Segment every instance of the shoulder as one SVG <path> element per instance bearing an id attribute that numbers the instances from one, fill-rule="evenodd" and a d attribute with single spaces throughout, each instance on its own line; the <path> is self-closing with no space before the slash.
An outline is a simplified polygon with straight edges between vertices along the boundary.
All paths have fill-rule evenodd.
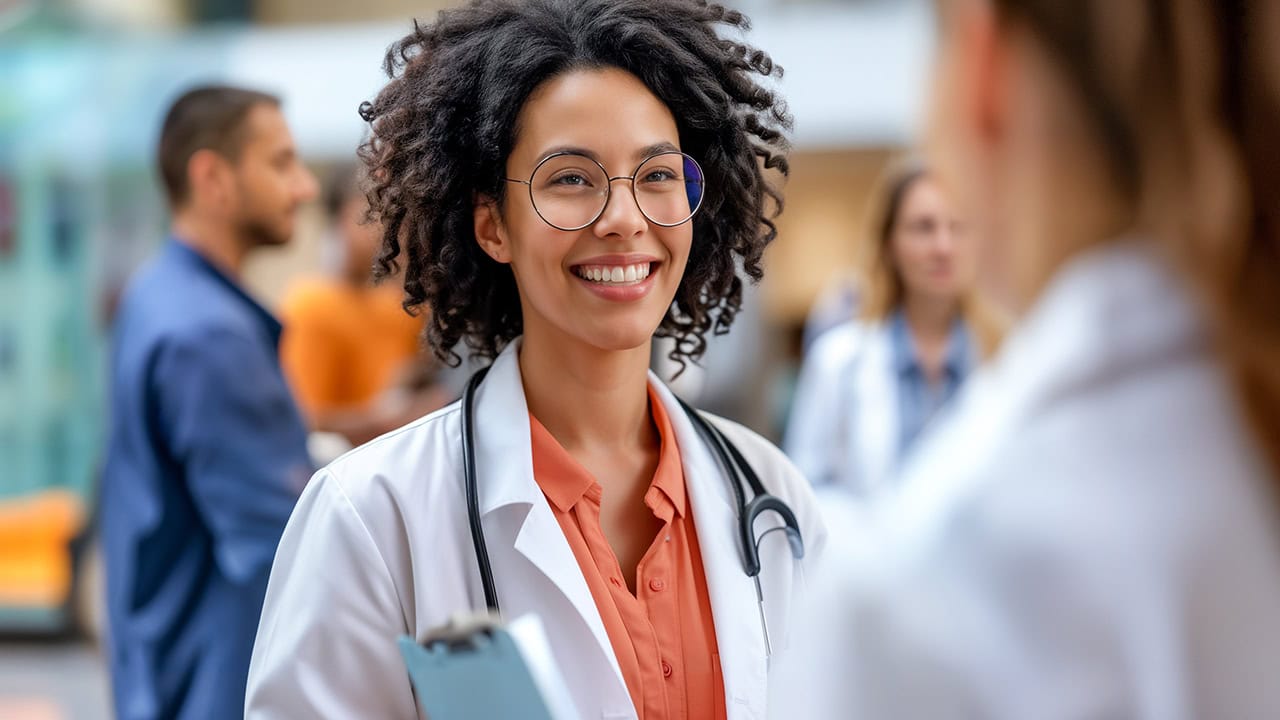
<path id="1" fill-rule="evenodd" d="M 805 360 L 806 366 L 823 370 L 831 370 L 844 368 L 857 361 L 868 346 L 876 342 L 883 334 L 882 324 L 853 320 L 844 323 L 824 333 L 817 339 Z"/>
<path id="2" fill-rule="evenodd" d="M 1247 431 L 1222 373 L 1211 363 L 1190 359 L 1072 387 L 1070 392 L 1041 395 L 1000 421 L 1001 408 L 981 398 L 952 417 L 904 478 L 905 492 L 894 524 L 925 529 L 928 547 L 987 545 L 1018 550 L 1012 556 L 1033 567 L 1065 567 L 1077 561 L 1149 564 L 1142 572 L 1198 573 L 1206 569 L 1199 564 L 1235 538 L 1272 532 L 1266 490 L 1270 476 Z M 1127 555 L 1122 550 L 1142 548 L 1143 554 Z"/>
<path id="3" fill-rule="evenodd" d="M 182 274 L 160 267 L 153 263 L 139 272 L 130 283 L 123 297 L 116 320 L 118 340 L 136 343 L 141 342 L 174 347 L 198 346 L 206 350 L 217 350 L 217 341 L 229 340 L 261 343 L 262 322 L 240 299 L 232 296 L 230 290 L 198 274 Z"/>
<path id="4" fill-rule="evenodd" d="M 777 446 L 750 429 L 738 423 L 709 413 L 704 413 L 705 417 L 717 427 L 742 453 L 769 492 L 777 496 L 789 505 L 796 514 L 806 538 L 816 538 L 811 544 L 818 548 L 823 542 L 817 538 L 825 538 L 826 530 L 811 485 L 791 461 Z"/>
<path id="5" fill-rule="evenodd" d="M 770 469 L 780 473 L 797 472 L 786 455 L 772 443 L 754 431 L 739 423 L 714 414 L 700 411 L 703 416 L 713 424 L 749 459 L 753 461 L 753 466 L 758 461 L 762 469 Z"/>
<path id="6" fill-rule="evenodd" d="M 461 447 L 461 402 L 455 402 L 353 449 L 334 460 L 320 472 L 328 476 L 329 482 L 338 485 L 359 513 L 379 512 L 390 499 L 397 504 L 408 502 L 421 511 L 428 511 L 433 507 L 456 508 L 454 503 L 441 504 L 442 498 L 461 494 L 462 476 Z"/>

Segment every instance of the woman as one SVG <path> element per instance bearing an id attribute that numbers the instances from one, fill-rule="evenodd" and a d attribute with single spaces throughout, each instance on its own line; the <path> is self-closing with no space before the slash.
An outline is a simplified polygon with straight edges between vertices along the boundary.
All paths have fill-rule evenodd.
<path id="1" fill-rule="evenodd" d="M 941 25 L 931 138 L 939 170 L 984 241 L 984 271 L 1023 307 L 1021 321 L 990 366 L 973 378 L 947 428 L 921 449 L 901 498 L 871 516 L 888 529 L 841 542 L 805 632 L 806 662 L 779 701 L 792 704 L 787 717 L 1000 718 L 1280 718 L 1280 535 L 1280 233 L 1280 147 L 1274 135 L 1280 99 L 1280 59 L 1270 41 L 1280 33 L 1280 6 L 1273 2 L 984 0 L 940 1 Z"/>
<path id="2" fill-rule="evenodd" d="M 804 361 L 784 445 L 789 457 L 815 485 L 840 487 L 866 497 L 884 490 L 925 427 L 952 397 L 974 366 L 997 342 L 993 316 L 972 293 L 974 266 L 970 242 L 938 180 L 921 164 L 905 162 L 889 168 L 872 211 L 873 235 L 863 250 L 863 276 L 859 318 L 833 328 L 818 339 Z"/>
<path id="3" fill-rule="evenodd" d="M 457 403 L 353 451 L 315 476 L 281 540 L 250 671 L 247 711 L 249 717 L 410 718 L 419 713 L 394 640 L 403 633 L 422 639 L 456 613 L 498 605 L 506 618 L 539 615 L 581 717 L 757 717 L 765 712 L 772 672 L 784 663 L 795 579 L 823 544 L 823 532 L 805 482 L 780 452 L 739 425 L 711 420 L 742 453 L 769 490 L 793 508 L 805 547 L 804 560 L 794 559 L 781 532 L 761 544 L 761 603 L 738 546 L 738 502 L 717 457 L 671 393 L 647 371 L 653 336 L 674 336 L 677 360 L 697 358 L 707 331 L 732 322 L 743 290 L 735 266 L 758 278 L 762 250 L 774 234 L 770 208 L 778 196 L 764 181 L 761 166 L 785 170 L 782 105 L 754 78 L 774 70 L 768 56 L 716 34 L 746 27 L 742 15 L 695 0 L 486 0 L 441 13 L 434 24 L 418 27 L 387 56 L 393 80 L 363 112 L 374 134 L 362 151 L 374 180 L 371 207 L 385 228 L 381 265 L 387 271 L 403 257 L 408 304 L 432 307 L 428 334 L 438 356 L 456 362 L 458 342 L 494 361 L 470 403 Z M 463 417 L 474 414 L 477 513 L 484 542 L 473 542 L 464 480 Z M 483 583 L 479 548 L 486 546 L 494 587 Z M 770 513 L 757 522 L 757 533 L 781 521 Z"/>

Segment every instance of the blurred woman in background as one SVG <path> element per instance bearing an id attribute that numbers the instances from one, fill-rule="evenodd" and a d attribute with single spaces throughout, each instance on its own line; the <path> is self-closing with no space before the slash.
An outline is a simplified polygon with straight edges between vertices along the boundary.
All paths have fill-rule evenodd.
<path id="1" fill-rule="evenodd" d="M 974 262 L 969 240 L 952 208 L 951 200 L 927 167 L 909 160 L 890 166 L 872 203 L 872 234 L 862 249 L 862 289 L 858 316 L 821 335 L 804 361 L 786 437 L 785 450 L 815 486 L 836 485 L 867 495 L 883 490 L 925 426 L 950 399 L 982 355 L 989 353 L 999 337 L 994 316 L 973 294 Z"/>
<path id="2" fill-rule="evenodd" d="M 904 478 L 904 493 L 863 518 L 881 530 L 838 542 L 798 652 L 816 676 L 801 670 L 777 706 L 785 717 L 1002 718 L 1280 718 L 1280 532 L 1280 147 L 1275 130 L 1280 106 L 1280 3 L 1195 0 L 1137 3 L 1038 0 L 946 0 L 939 3 L 941 25 L 931 138 L 939 169 L 986 248 L 981 266 L 1025 311 L 994 362 L 972 379 L 945 431 L 931 437 Z"/>

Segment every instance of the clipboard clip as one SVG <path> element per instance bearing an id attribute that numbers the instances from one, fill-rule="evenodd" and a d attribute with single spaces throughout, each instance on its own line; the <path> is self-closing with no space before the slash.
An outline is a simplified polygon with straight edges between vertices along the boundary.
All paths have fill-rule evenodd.
<path id="1" fill-rule="evenodd" d="M 429 631 L 420 643 L 422 647 L 434 650 L 443 646 L 451 652 L 462 650 L 474 650 L 488 645 L 492 640 L 494 632 L 503 626 L 499 616 L 490 612 L 478 612 L 476 613 L 460 613 L 453 615 L 445 625 Z"/>

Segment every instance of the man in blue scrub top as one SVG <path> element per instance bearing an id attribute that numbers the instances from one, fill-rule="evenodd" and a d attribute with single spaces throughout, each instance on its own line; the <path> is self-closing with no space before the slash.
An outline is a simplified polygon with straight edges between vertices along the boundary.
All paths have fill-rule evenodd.
<path id="1" fill-rule="evenodd" d="M 276 353 L 281 325 L 237 283 L 245 253 L 258 246 L 284 244 L 292 236 L 297 208 L 316 194 L 316 181 L 300 161 L 276 97 L 230 87 L 203 87 L 182 95 L 166 115 L 160 139 L 158 163 L 172 214 L 172 234 L 159 254 L 132 278 L 116 317 L 111 382 L 111 434 L 102 492 L 102 532 L 106 566 L 109 658 L 117 718 L 131 720 L 241 717 L 248 666 L 269 572 L 281 532 L 312 469 L 306 452 L 306 430 L 283 378 Z"/>

